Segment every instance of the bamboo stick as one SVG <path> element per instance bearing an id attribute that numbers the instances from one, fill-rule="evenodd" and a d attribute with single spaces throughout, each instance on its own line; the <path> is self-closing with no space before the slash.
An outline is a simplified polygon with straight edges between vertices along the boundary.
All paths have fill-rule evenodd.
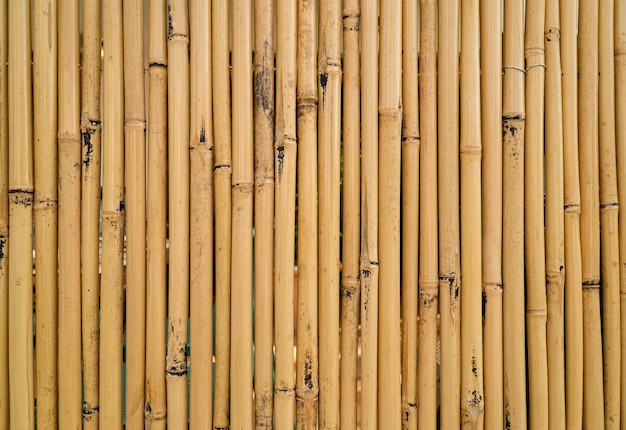
<path id="1" fill-rule="evenodd" d="M 8 0 L 1 0 L 0 5 L 0 197 L 0 246 L 0 429 L 5 430 L 9 428 L 10 403 L 9 396 L 9 345 L 8 340 L 9 336 L 8 301 L 8 245 L 9 233 L 8 226 L 9 220 L 8 201 L 8 160 L 9 140 L 8 126 L 9 122 L 8 109 Z"/>
<path id="2" fill-rule="evenodd" d="M 620 429 L 620 361 L 621 357 L 620 344 L 620 312 L 619 273 L 618 200 L 616 154 L 614 62 L 614 0 L 601 0 L 599 4 L 599 31 L 598 45 L 599 67 L 599 140 L 600 206 L 601 238 L 602 322 L 604 375 L 605 429 Z"/>
<path id="3" fill-rule="evenodd" d="M 438 164 L 439 246 L 439 292 L 441 325 L 440 372 L 440 416 L 442 428 L 460 429 L 461 369 L 461 317 L 460 296 L 461 278 L 460 255 L 459 192 L 459 70 L 460 2 L 456 0 L 439 2 L 438 104 Z"/>
<path id="4" fill-rule="evenodd" d="M 583 299 L 584 370 L 583 423 L 584 428 L 604 428 L 604 403 L 602 377 L 602 359 L 600 307 L 600 245 L 599 194 L 598 111 L 598 1 L 580 1 L 578 47 L 578 83 L 579 103 L 578 107 L 579 125 L 579 162 L 581 201 L 581 220 L 580 224 L 581 238 Z"/>
<path id="5" fill-rule="evenodd" d="M 564 240 L 563 153 L 563 120 L 561 75 L 559 6 L 558 1 L 548 0 L 546 4 L 545 28 L 544 32 L 546 56 L 545 107 L 545 182 L 545 256 L 547 291 L 547 337 L 549 424 L 549 428 L 566 428 L 564 322 L 564 294 L 565 270 Z"/>
<path id="6" fill-rule="evenodd" d="M 34 121 L 34 159 L 36 167 L 34 171 L 35 191 L 34 209 L 36 270 L 35 274 L 36 332 L 36 375 L 37 423 L 39 429 L 56 429 L 58 424 L 57 403 L 57 293 L 57 154 L 56 137 L 57 115 L 57 37 L 56 20 L 48 18 L 56 16 L 56 3 L 49 1 L 38 1 L 34 3 L 33 36 L 33 65 Z"/>
<path id="7" fill-rule="evenodd" d="M 81 159 L 81 148 L 79 123 L 80 119 L 79 32 L 79 5 L 77 0 L 65 0 L 58 3 L 58 22 L 63 24 L 59 26 L 58 43 L 60 48 L 58 52 L 58 146 L 59 153 L 58 200 L 59 210 L 58 237 L 63 238 L 59 242 L 58 256 L 59 326 L 58 351 L 59 405 L 63 406 L 59 412 L 59 428 L 80 428 L 82 423 L 81 408 L 82 373 L 81 368 L 81 289 L 80 248 L 81 234 L 80 227 Z"/>
<path id="8" fill-rule="evenodd" d="M 420 5 L 420 73 L 419 77 L 420 125 L 420 144 L 419 195 L 420 205 L 419 228 L 419 309 L 418 382 L 418 428 L 435 428 L 437 424 L 437 321 L 439 280 L 438 273 L 437 163 L 437 83 L 436 70 L 437 66 L 436 49 L 437 29 L 436 4 L 435 0 L 421 0 Z M 383 257 L 381 246 L 381 262 Z"/>
<path id="9" fill-rule="evenodd" d="M 99 0 L 90 0 L 83 3 L 82 92 L 81 132 L 82 144 L 81 223 L 81 287 L 83 378 L 83 425 L 86 430 L 98 430 L 99 422 L 99 313 L 100 270 L 99 259 L 100 255 L 101 139 L 100 92 L 101 73 L 100 69 L 102 41 L 101 28 L 101 5 Z"/>
<path id="10" fill-rule="evenodd" d="M 34 429 L 34 377 L 32 307 L 32 239 L 33 174 L 31 44 L 30 27 L 31 18 L 30 3 L 14 0 L 9 2 L 8 31 L 11 42 L 8 54 L 10 68 L 8 77 L 9 123 L 8 173 L 9 223 L 11 230 L 11 239 L 9 243 L 8 286 L 9 291 L 8 304 L 9 331 L 8 336 L 9 354 L 9 377 L 11 383 L 9 387 L 10 419 L 11 428 L 20 429 Z"/>
<path id="11" fill-rule="evenodd" d="M 124 203 L 124 88 L 122 84 L 123 74 L 122 1 L 108 2 L 102 16 L 104 51 L 103 89 L 103 138 L 102 241 L 101 312 L 100 365 L 100 426 L 109 429 L 122 429 L 122 395 L 123 333 L 123 259 L 125 214 Z"/>

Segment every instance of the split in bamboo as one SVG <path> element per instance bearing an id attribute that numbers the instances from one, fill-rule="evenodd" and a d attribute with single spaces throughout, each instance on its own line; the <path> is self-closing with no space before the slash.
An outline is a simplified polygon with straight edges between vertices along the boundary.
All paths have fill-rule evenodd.
<path id="1" fill-rule="evenodd" d="M 9 334 L 8 317 L 8 249 L 9 232 L 8 227 L 9 220 L 8 199 L 8 173 L 9 140 L 8 127 L 9 123 L 8 108 L 8 0 L 0 0 L 0 7 L 0 197 L 0 246 L 0 428 L 8 430 L 9 424 L 9 350 L 8 338 Z"/>

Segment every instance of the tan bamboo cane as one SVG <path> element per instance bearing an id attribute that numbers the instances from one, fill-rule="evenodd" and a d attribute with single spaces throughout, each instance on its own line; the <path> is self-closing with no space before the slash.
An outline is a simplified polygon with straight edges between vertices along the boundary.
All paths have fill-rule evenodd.
<path id="1" fill-rule="evenodd" d="M 63 239 L 59 241 L 58 258 L 59 326 L 58 351 L 59 405 L 64 405 L 59 411 L 59 428 L 80 428 L 82 423 L 81 404 L 82 377 L 81 372 L 81 292 L 80 245 L 81 241 L 80 220 L 81 165 L 80 118 L 79 24 L 79 5 L 77 0 L 65 0 L 58 3 L 58 23 L 64 23 L 59 25 L 58 44 L 58 149 L 59 153 L 58 200 L 58 237 Z"/>
<path id="2" fill-rule="evenodd" d="M 403 65 L 402 98 L 403 102 L 402 147 L 402 270 L 401 278 L 402 299 L 402 426 L 403 430 L 417 430 L 418 419 L 417 398 L 418 320 L 418 275 L 419 253 L 419 161 L 420 151 L 418 81 L 418 1 L 403 1 L 402 43 L 403 55 L 402 59 Z"/>
<path id="3" fill-rule="evenodd" d="M 100 426 L 109 429 L 121 429 L 123 417 L 122 413 L 123 315 L 123 259 L 125 212 L 124 199 L 124 97 L 123 72 L 122 1 L 108 2 L 102 13 L 104 60 L 103 69 L 103 132 L 102 153 L 103 175 L 102 200 L 102 262 L 100 314 L 101 329 L 100 344 L 100 382 L 99 386 L 100 412 Z"/>
<path id="4" fill-rule="evenodd" d="M 461 323 L 460 290 L 461 282 L 460 249 L 459 198 L 459 68 L 460 2 L 456 0 L 439 2 L 438 41 L 439 45 L 438 64 L 438 159 L 439 253 L 439 293 L 441 326 L 440 331 L 440 416 L 442 428 L 460 429 L 461 347 Z"/>
<path id="5" fill-rule="evenodd" d="M 82 321 L 83 389 L 83 425 L 86 430 L 98 430 L 99 422 L 99 314 L 100 267 L 99 262 L 100 250 L 101 154 L 101 118 L 100 114 L 101 50 L 102 46 L 101 23 L 101 3 L 97 0 L 87 0 L 83 4 L 82 77 L 81 75 L 82 91 L 81 136 L 82 140 L 81 203 L 81 243 Z"/>
<path id="6" fill-rule="evenodd" d="M 231 248 L 231 117 L 230 73 L 229 22 L 229 0 L 212 0 L 212 62 L 215 166 L 214 175 L 215 197 L 215 281 L 216 289 L 215 306 L 216 310 L 215 343 L 215 376 L 213 428 L 218 429 L 229 428 L 230 364 L 230 356 Z"/>
<path id="7" fill-rule="evenodd" d="M 33 190 L 32 93 L 31 60 L 31 16 L 30 3 L 9 0 L 8 31 L 11 42 L 8 54 L 8 62 L 10 66 L 8 77 L 9 99 L 8 113 L 9 153 L 8 166 L 9 223 L 11 230 L 11 239 L 9 243 L 8 286 L 9 291 L 8 308 L 9 379 L 10 423 L 12 429 L 35 429 L 34 410 L 34 377 L 32 308 L 33 304 L 32 289 Z M 79 371 L 81 363 L 76 363 Z"/>
<path id="8" fill-rule="evenodd" d="M 565 315 L 566 359 L 566 420 L 568 429 L 580 429 L 582 425 L 583 383 L 583 317 L 580 230 L 580 199 L 578 163 L 578 127 L 577 108 L 578 102 L 577 79 L 577 2 L 573 0 L 560 2 L 561 49 L 562 59 L 563 147 L 564 209 L 565 265 L 566 269 L 565 284 L 565 307 L 567 311 Z"/>
<path id="9" fill-rule="evenodd" d="M 317 70 L 316 57 L 317 49 L 317 1 L 298 1 L 298 16 L 297 89 L 296 100 L 297 104 L 298 154 L 297 178 L 298 210 L 297 230 L 298 234 L 298 251 L 297 258 L 298 268 L 296 385 L 296 411 L 297 429 L 313 430 L 317 428 L 318 420 L 318 259 L 317 154 L 317 121 L 318 117 Z"/>
<path id="10" fill-rule="evenodd" d="M 602 322 L 604 375 L 605 429 L 620 429 L 620 370 L 621 366 L 620 329 L 619 245 L 618 220 L 618 197 L 616 157 L 614 59 L 614 0 L 601 0 L 599 4 L 599 29 L 598 46 L 599 68 L 599 140 L 600 206 L 601 238 Z"/>
<path id="11" fill-rule="evenodd" d="M 484 315 L 484 365 L 485 429 L 501 429 L 504 421 L 503 404 L 503 354 L 502 321 L 502 127 L 499 120 L 502 115 L 502 0 L 484 1 L 480 2 L 481 37 L 481 113 L 483 142 L 482 207 L 482 239 L 483 259 L 482 263 Z"/>
<path id="12" fill-rule="evenodd" d="M 273 416 L 274 326 L 273 322 L 274 314 L 274 199 L 274 99 L 274 35 L 273 20 L 275 9 L 272 0 L 255 2 L 254 21 L 255 36 L 254 69 L 255 172 L 255 232 L 254 249 L 255 271 L 255 373 L 255 427 L 260 430 L 271 430 L 273 426 Z M 293 399 L 293 300 L 288 315 L 292 324 L 291 337 L 291 383 Z M 295 202 L 295 195 L 292 195 L 291 202 Z M 293 236 L 293 221 L 290 232 Z M 293 418 L 293 403 L 291 415 Z M 291 260 L 293 268 L 293 254 Z"/>
<path id="13" fill-rule="evenodd" d="M 34 5 L 33 16 L 33 54 L 34 132 L 35 192 L 34 211 L 36 270 L 35 274 L 36 334 L 36 374 L 37 426 L 41 429 L 56 429 L 58 424 L 57 403 L 57 293 L 57 152 L 56 137 L 57 115 L 57 37 L 56 20 L 48 18 L 56 16 L 56 3 L 49 1 L 36 1 Z"/>
<path id="14" fill-rule="evenodd" d="M 580 2 L 578 36 L 578 91 L 579 97 L 578 112 L 579 164 L 581 203 L 581 219 L 580 224 L 581 240 L 583 300 L 583 337 L 584 341 L 583 422 L 584 428 L 604 428 L 604 410 L 600 302 L 600 243 L 599 192 L 598 103 L 598 2 L 585 0 Z"/>
<path id="15" fill-rule="evenodd" d="M 547 293 L 547 337 L 548 371 L 549 428 L 565 428 L 566 424 L 564 318 L 564 297 L 565 267 L 564 243 L 563 150 L 563 119 L 560 44 L 559 3 L 555 0 L 547 0 L 544 36 L 546 55 L 545 108 L 545 253 Z"/>
<path id="16" fill-rule="evenodd" d="M 8 126 L 9 122 L 8 109 L 8 0 L 1 0 L 0 5 L 0 171 L 0 233 L 0 429 L 5 430 L 9 429 L 9 417 L 10 413 L 9 402 L 9 357 L 8 338 L 9 332 L 8 321 L 8 243 L 9 235 L 8 224 L 9 220 L 8 207 L 8 157 L 9 141 Z"/>
<path id="17" fill-rule="evenodd" d="M 418 367 L 417 371 L 418 385 L 418 428 L 435 428 L 437 424 L 437 325 L 438 299 L 438 261 L 437 150 L 437 68 L 436 48 L 437 30 L 436 2 L 432 0 L 421 0 L 420 5 L 420 73 L 419 78 L 420 130 L 419 206 L 420 210 L 419 223 L 419 322 Z M 383 270 L 385 266 L 381 266 L 381 283 Z M 383 258 L 381 241 L 381 262 Z"/>

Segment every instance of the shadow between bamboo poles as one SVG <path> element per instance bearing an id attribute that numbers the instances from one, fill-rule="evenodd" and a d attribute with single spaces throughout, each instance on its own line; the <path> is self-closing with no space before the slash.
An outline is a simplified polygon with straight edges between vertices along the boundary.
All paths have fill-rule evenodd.
<path id="1" fill-rule="evenodd" d="M 8 336 L 9 354 L 9 377 L 12 382 L 9 387 L 10 415 L 11 428 L 34 429 L 34 377 L 32 307 L 32 241 L 33 171 L 31 45 L 30 26 L 31 18 L 30 3 L 15 0 L 9 2 L 8 32 L 11 39 L 8 62 L 11 66 L 8 77 L 9 98 L 9 151 L 8 193 L 9 199 L 9 223 L 11 227 L 11 239 L 9 243 L 8 286 L 9 291 L 8 304 L 9 331 Z M 81 363 L 77 363 L 79 373 Z"/>
<path id="2" fill-rule="evenodd" d="M 48 16 L 56 17 L 56 2 L 44 0 L 34 3 L 33 16 L 33 58 L 34 126 L 35 196 L 34 205 L 36 270 L 35 274 L 36 334 L 36 375 L 37 423 L 39 429 L 56 429 L 58 424 L 57 403 L 57 320 L 58 316 L 57 261 L 57 151 L 56 137 L 57 115 L 57 22 Z"/>
<path id="3" fill-rule="evenodd" d="M 63 23 L 59 28 L 58 41 L 58 147 L 59 155 L 58 198 L 59 210 L 58 237 L 63 238 L 59 243 L 58 269 L 59 337 L 58 351 L 59 405 L 63 405 L 59 412 L 59 428 L 82 428 L 81 320 L 81 281 L 80 254 L 81 240 L 80 221 L 81 179 L 80 105 L 79 36 L 79 5 L 77 0 L 65 0 L 58 3 L 58 22 Z"/>
<path id="4" fill-rule="evenodd" d="M 461 348 L 461 322 L 460 293 L 461 281 L 460 252 L 459 195 L 459 50 L 460 1 L 456 0 L 439 2 L 438 23 L 439 63 L 438 78 L 438 177 L 439 265 L 440 337 L 441 341 L 440 356 L 440 420 L 442 428 L 460 429 Z"/>
<path id="5" fill-rule="evenodd" d="M 8 108 L 8 0 L 1 0 L 0 5 L 0 197 L 0 246 L 0 428 L 8 430 L 10 413 L 9 402 L 9 346 L 8 339 L 9 335 L 8 302 L 8 246 L 9 234 L 8 225 L 9 221 L 8 178 L 9 137 L 8 128 L 9 121 Z"/>
<path id="6" fill-rule="evenodd" d="M 402 430 L 417 430 L 418 418 L 417 397 L 418 321 L 419 210 L 419 176 L 420 172 L 419 161 L 420 152 L 418 78 L 418 1 L 403 1 L 402 44 L 403 53 L 402 60 L 403 73 L 402 90 L 403 109 L 401 166 L 402 172 L 402 194 L 401 198 L 402 208 L 402 250 L 401 275 L 402 307 L 401 311 L 402 323 Z M 344 166 L 344 182 L 346 175 Z M 346 70 L 348 65 L 346 60 Z"/>
<path id="7" fill-rule="evenodd" d="M 598 2 L 585 0 L 580 2 L 578 44 L 578 84 L 579 102 L 578 106 L 579 126 L 579 162 L 581 201 L 581 217 L 580 224 L 582 261 L 584 362 L 583 426 L 587 428 L 604 428 L 604 402 L 602 376 L 602 348 L 600 310 L 600 251 L 599 188 L 598 107 Z"/>
<path id="8" fill-rule="evenodd" d="M 436 48 L 437 30 L 436 2 L 432 0 L 421 0 L 420 5 L 420 66 L 419 85 L 420 119 L 419 187 L 420 212 L 419 217 L 419 332 L 417 382 L 418 380 L 418 428 L 435 428 L 437 424 L 437 322 L 438 300 L 438 262 L 437 151 L 437 70 Z M 383 257 L 381 241 L 381 262 Z M 386 219 L 381 212 L 381 219 Z M 380 312 L 385 312 L 381 305 Z M 381 266 L 381 283 L 383 270 Z M 381 145 L 381 154 L 384 152 Z"/>
<path id="9" fill-rule="evenodd" d="M 85 0 L 83 5 L 82 74 L 81 78 L 82 88 L 81 130 L 82 148 L 81 195 L 81 243 L 82 321 L 83 401 L 83 425 L 86 430 L 94 430 L 99 428 L 99 332 L 100 253 L 101 151 L 101 118 L 100 114 L 101 50 L 102 46 L 101 23 L 101 3 L 97 0 Z"/>
<path id="10" fill-rule="evenodd" d="M 254 13 L 255 42 L 254 51 L 254 109 L 255 143 L 255 237 L 254 241 L 255 283 L 255 361 L 254 381 L 255 393 L 255 427 L 260 430 L 272 430 L 274 398 L 273 386 L 274 358 L 274 326 L 273 322 L 274 314 L 274 187 L 274 57 L 274 35 L 273 20 L 275 9 L 272 0 L 256 1 Z M 292 398 L 291 415 L 293 424 L 293 297 L 290 312 L 286 312 L 291 322 L 291 353 L 290 357 Z M 290 232 L 293 236 L 293 221 Z M 293 254 L 290 262 L 293 268 Z M 296 201 L 293 195 L 290 202 Z"/>

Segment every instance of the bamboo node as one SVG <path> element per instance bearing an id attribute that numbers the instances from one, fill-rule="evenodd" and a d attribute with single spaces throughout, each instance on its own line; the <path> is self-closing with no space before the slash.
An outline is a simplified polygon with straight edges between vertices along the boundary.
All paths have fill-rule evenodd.
<path id="1" fill-rule="evenodd" d="M 273 393 L 277 396 L 281 396 L 290 397 L 294 394 L 295 394 L 295 387 L 291 387 L 287 388 L 275 388 Z"/>
<path id="2" fill-rule="evenodd" d="M 167 64 L 162 62 L 150 62 L 148 68 L 149 69 L 150 69 L 154 67 L 158 67 L 167 69 Z"/>
<path id="3" fill-rule="evenodd" d="M 88 402 L 84 402 L 83 404 L 83 408 L 82 412 L 84 420 L 87 422 L 93 421 L 95 417 L 98 413 L 100 409 L 96 406 L 91 406 Z"/>
<path id="4" fill-rule="evenodd" d="M 610 211 L 617 211 L 619 208 L 619 203 L 617 202 L 607 202 L 605 203 L 600 203 L 600 210 L 601 212 Z"/>
<path id="5" fill-rule="evenodd" d="M 564 210 L 566 213 L 579 214 L 580 214 L 580 205 L 578 204 L 569 204 L 564 206 Z"/>
<path id="6" fill-rule="evenodd" d="M 582 286 L 584 291 L 585 290 L 589 290 L 600 289 L 601 285 L 600 281 L 598 280 L 592 280 L 588 281 L 583 281 Z"/>
<path id="7" fill-rule="evenodd" d="M 487 283 L 483 283 L 483 291 L 486 293 L 502 293 L 503 289 L 503 285 L 502 283 L 494 282 L 489 282 Z"/>
<path id="8" fill-rule="evenodd" d="M 542 317 L 547 316 L 547 308 L 543 307 L 538 308 L 528 307 L 526 309 L 526 316 L 529 317 Z"/>

